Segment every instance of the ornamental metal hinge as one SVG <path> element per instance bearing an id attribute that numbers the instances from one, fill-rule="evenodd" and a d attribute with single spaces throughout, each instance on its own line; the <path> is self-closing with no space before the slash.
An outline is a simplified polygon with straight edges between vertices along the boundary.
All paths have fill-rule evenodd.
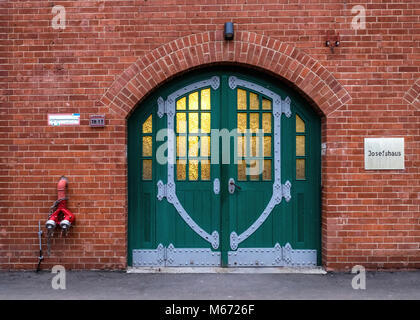
<path id="1" fill-rule="evenodd" d="M 164 197 L 166 197 L 168 202 L 170 203 L 174 203 L 175 199 L 176 201 L 175 190 L 175 185 L 172 181 L 166 184 L 164 184 L 160 179 L 157 184 L 158 190 L 158 192 L 157 197 L 160 202 Z"/>
<path id="2" fill-rule="evenodd" d="M 157 101 L 158 105 L 158 109 L 157 114 L 159 117 L 160 118 L 164 117 L 163 116 L 166 112 L 166 104 L 163 98 L 161 97 L 159 97 Z"/>
<path id="3" fill-rule="evenodd" d="M 275 202 L 275 204 L 279 204 L 283 198 L 288 202 L 290 201 L 291 197 L 291 183 L 288 179 L 284 184 L 276 183 L 273 184 L 273 198 Z"/>
<path id="4" fill-rule="evenodd" d="M 158 192 L 157 197 L 160 202 L 164 197 L 168 196 L 167 195 L 167 186 L 168 185 L 164 184 L 160 179 L 157 184 L 158 190 Z"/>
<path id="5" fill-rule="evenodd" d="M 162 118 L 164 114 L 166 114 L 170 117 L 173 117 L 175 113 L 175 107 L 174 109 L 175 104 L 173 99 L 169 97 L 166 101 L 161 97 L 159 97 L 157 101 L 158 105 L 158 109 L 157 114 L 159 117 L 160 118 Z"/>
<path id="6" fill-rule="evenodd" d="M 284 183 L 286 184 L 282 184 L 282 196 L 285 198 L 286 202 L 289 202 L 291 198 L 291 184 L 289 180 L 288 180 Z"/>
<path id="7" fill-rule="evenodd" d="M 281 109 L 282 113 L 284 113 L 288 119 L 291 115 L 291 113 L 290 104 L 291 100 L 288 96 L 283 100 L 281 102 Z"/>

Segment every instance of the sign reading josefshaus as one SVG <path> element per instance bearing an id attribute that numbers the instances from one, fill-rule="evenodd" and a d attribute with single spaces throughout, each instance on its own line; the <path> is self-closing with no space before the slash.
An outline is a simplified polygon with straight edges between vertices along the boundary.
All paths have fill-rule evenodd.
<path id="1" fill-rule="evenodd" d="M 404 138 L 364 138 L 365 162 L 365 170 L 384 169 L 404 169 Z"/>

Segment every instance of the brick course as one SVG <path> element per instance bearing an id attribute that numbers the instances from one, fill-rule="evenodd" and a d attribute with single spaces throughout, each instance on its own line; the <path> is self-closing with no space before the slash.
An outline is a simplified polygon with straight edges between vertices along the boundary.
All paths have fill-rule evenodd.
<path id="1" fill-rule="evenodd" d="M 63 173 L 69 178 L 69 208 L 76 214 L 77 223 L 67 239 L 54 238 L 52 245 L 52 256 L 43 262 L 45 269 L 59 263 L 73 269 L 122 269 L 126 267 L 127 182 L 126 175 L 126 119 L 134 108 L 150 91 L 179 74 L 198 67 L 224 63 L 253 67 L 276 76 L 295 87 L 322 116 L 322 140 L 327 143 L 327 153 L 322 159 L 322 253 L 323 265 L 329 270 L 345 270 L 359 263 L 370 269 L 407 269 L 420 267 L 420 99 L 420 30 L 420 6 L 418 1 L 389 1 L 349 2 L 320 0 L 316 1 L 239 0 L 235 1 L 194 0 L 54 1 L 15 1 L 0 2 L 0 164 L 0 269 L 34 269 L 37 261 L 37 220 L 45 221 L 50 206 L 56 198 L 56 183 Z M 405 137 L 405 170 L 364 171 L 363 137 Z M 47 127 L 47 113 L 81 113 L 81 125 L 77 127 Z M 353 30 L 351 8 L 358 3 L 366 7 L 366 30 Z M 66 7 L 67 24 L 63 31 L 51 28 L 52 9 L 56 4 Z M 332 31 L 341 33 L 341 44 L 332 52 L 324 46 L 326 34 Z M 236 24 L 234 42 L 225 42 L 222 35 L 223 23 L 230 19 Z M 107 127 L 93 130 L 88 124 L 90 114 L 106 114 Z"/>

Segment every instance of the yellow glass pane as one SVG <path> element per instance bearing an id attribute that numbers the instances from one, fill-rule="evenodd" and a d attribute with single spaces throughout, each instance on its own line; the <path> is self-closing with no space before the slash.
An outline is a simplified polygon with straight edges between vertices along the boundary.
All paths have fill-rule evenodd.
<path id="1" fill-rule="evenodd" d="M 186 136 L 178 136 L 177 139 L 177 156 L 180 157 L 186 157 L 187 151 L 186 153 L 187 148 L 186 141 Z"/>
<path id="2" fill-rule="evenodd" d="M 246 155 L 246 142 L 245 144 L 246 138 L 243 136 L 238 136 L 237 139 L 237 156 L 240 158 L 244 158 Z"/>
<path id="3" fill-rule="evenodd" d="M 186 178 L 186 161 L 184 160 L 177 160 L 176 166 L 177 178 L 179 180 L 185 180 Z"/>
<path id="4" fill-rule="evenodd" d="M 241 89 L 238 89 L 237 92 L 237 109 L 240 110 L 246 110 L 247 108 L 247 102 L 246 91 Z"/>
<path id="5" fill-rule="evenodd" d="M 143 180 L 151 180 L 152 178 L 152 160 L 143 160 L 143 171 L 142 176 Z"/>
<path id="6" fill-rule="evenodd" d="M 210 180 L 210 162 L 206 160 L 202 160 L 204 161 L 201 161 L 201 180 Z"/>
<path id="7" fill-rule="evenodd" d="M 200 139 L 201 144 L 200 148 L 200 152 L 202 157 L 209 157 L 210 155 L 210 148 L 211 146 L 210 141 L 210 137 L 208 136 L 201 136 Z"/>
<path id="8" fill-rule="evenodd" d="M 201 110 L 209 110 L 211 109 L 210 98 L 210 89 L 205 89 L 201 91 Z"/>
<path id="9" fill-rule="evenodd" d="M 262 99 L 262 109 L 265 110 L 271 110 L 272 107 L 271 102 L 270 100 L 263 98 Z"/>
<path id="10" fill-rule="evenodd" d="M 198 92 L 194 92 L 189 95 L 189 110 L 198 110 Z"/>
<path id="11" fill-rule="evenodd" d="M 305 159 L 296 159 L 296 179 L 305 179 Z"/>
<path id="12" fill-rule="evenodd" d="M 190 160 L 189 163 L 189 180 L 198 180 L 198 160 Z"/>
<path id="13" fill-rule="evenodd" d="M 198 117 L 198 113 L 197 113 L 193 112 L 195 113 L 190 113 L 188 114 L 189 122 L 189 133 L 198 133 L 199 125 Z"/>
<path id="14" fill-rule="evenodd" d="M 271 180 L 271 160 L 264 160 L 263 176 L 263 180 Z"/>
<path id="15" fill-rule="evenodd" d="M 178 100 L 176 104 L 176 109 L 179 110 L 186 110 L 186 97 L 182 97 L 184 98 Z"/>
<path id="16" fill-rule="evenodd" d="M 263 149 L 264 155 L 262 156 L 266 157 L 270 157 L 271 155 L 271 136 L 264 136 L 264 151 Z"/>
<path id="17" fill-rule="evenodd" d="M 143 148 L 142 152 L 143 156 L 147 157 L 151 157 L 152 155 L 152 136 L 143 136 Z"/>
<path id="18" fill-rule="evenodd" d="M 201 114 L 201 132 L 206 133 L 210 133 L 211 131 L 211 117 L 210 113 L 204 112 L 202 113 Z"/>
<path id="19" fill-rule="evenodd" d="M 300 116 L 296 114 L 296 132 L 300 133 L 304 133 L 305 131 L 305 124 L 303 120 L 299 117 Z"/>
<path id="20" fill-rule="evenodd" d="M 188 137 L 189 143 L 189 153 L 188 151 L 189 156 L 194 157 L 198 157 L 198 137 L 196 136 Z"/>
<path id="21" fill-rule="evenodd" d="M 250 128 L 252 132 L 257 132 L 255 131 L 259 129 L 259 113 L 250 113 Z"/>
<path id="22" fill-rule="evenodd" d="M 176 132 L 179 133 L 185 133 L 187 132 L 186 127 L 186 113 L 178 113 L 177 111 L 176 116 Z"/>
<path id="23" fill-rule="evenodd" d="M 296 136 L 296 156 L 305 156 L 305 136 Z"/>
<path id="24" fill-rule="evenodd" d="M 271 113 L 263 113 L 262 125 L 264 133 L 271 133 L 272 128 L 271 123 Z"/>
<path id="25" fill-rule="evenodd" d="M 259 98 L 257 94 L 251 93 L 250 94 L 250 109 L 253 110 L 258 110 L 259 108 Z"/>
<path id="26" fill-rule="evenodd" d="M 253 161 L 249 161 L 249 165 L 248 168 L 250 175 L 250 179 L 253 180 L 259 180 L 260 167 L 260 161 L 258 160 L 251 160 Z"/>
<path id="27" fill-rule="evenodd" d="M 244 133 L 247 128 L 247 114 L 245 113 L 237 113 L 237 128 L 239 133 Z"/>
<path id="28" fill-rule="evenodd" d="M 254 136 L 252 136 L 251 139 L 251 144 L 250 148 L 251 148 L 250 152 L 250 156 L 253 157 L 258 156 L 262 156 L 262 151 L 259 150 L 260 142 L 262 139 L 262 137 Z"/>
<path id="29" fill-rule="evenodd" d="M 142 132 L 145 133 L 152 133 L 152 116 L 151 114 L 143 124 L 142 127 Z"/>
<path id="30" fill-rule="evenodd" d="M 238 162 L 237 169 L 237 177 L 238 181 L 246 181 L 246 164 L 244 160 L 242 160 Z"/>

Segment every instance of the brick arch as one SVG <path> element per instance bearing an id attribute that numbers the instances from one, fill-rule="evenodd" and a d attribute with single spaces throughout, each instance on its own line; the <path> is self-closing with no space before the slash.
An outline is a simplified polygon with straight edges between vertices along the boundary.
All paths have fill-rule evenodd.
<path id="1" fill-rule="evenodd" d="M 404 96 L 404 100 L 411 104 L 418 109 L 420 109 L 420 79 L 419 77 L 405 94 Z"/>
<path id="2" fill-rule="evenodd" d="M 196 67 L 217 63 L 235 63 L 257 67 L 286 79 L 310 98 L 326 116 L 330 113 L 339 108 L 351 99 L 350 95 L 331 73 L 316 60 L 290 45 L 263 35 L 245 31 L 235 31 L 235 40 L 228 42 L 223 39 L 222 31 L 210 31 L 179 38 L 157 48 L 141 57 L 121 74 L 101 98 L 101 103 L 125 119 L 138 102 L 156 87 L 177 74 Z"/>

